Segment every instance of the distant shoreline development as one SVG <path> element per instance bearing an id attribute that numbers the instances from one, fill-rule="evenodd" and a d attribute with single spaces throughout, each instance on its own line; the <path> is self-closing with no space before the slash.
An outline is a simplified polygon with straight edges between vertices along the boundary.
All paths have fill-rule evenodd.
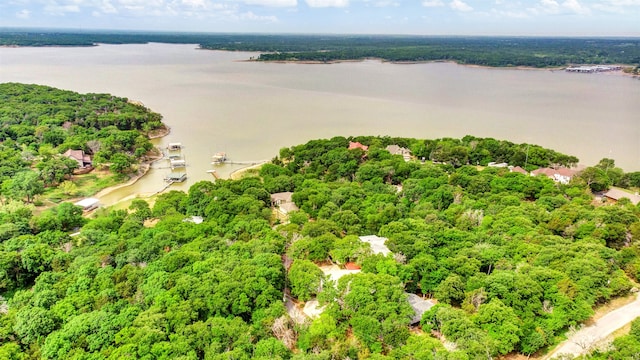
<path id="1" fill-rule="evenodd" d="M 566 68 L 565 71 L 569 72 L 580 73 L 595 73 L 604 72 L 619 71 L 623 69 L 622 66 L 616 65 L 591 65 L 587 66 L 574 66 Z"/>

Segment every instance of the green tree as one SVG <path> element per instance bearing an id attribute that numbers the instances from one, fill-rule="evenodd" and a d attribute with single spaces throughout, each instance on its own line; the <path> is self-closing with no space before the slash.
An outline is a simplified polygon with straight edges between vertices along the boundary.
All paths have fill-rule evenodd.
<path id="1" fill-rule="evenodd" d="M 585 182 L 588 187 L 594 192 L 598 192 L 607 190 L 612 184 L 612 180 L 608 177 L 606 172 L 600 168 L 596 167 L 588 167 L 581 171 L 577 176 L 577 178 Z"/>
<path id="2" fill-rule="evenodd" d="M 307 260 L 295 260 L 292 264 L 289 270 L 289 280 L 292 295 L 302 301 L 307 301 L 316 295 L 321 289 L 324 278 L 323 272 L 313 263 Z"/>
<path id="3" fill-rule="evenodd" d="M 55 329 L 56 325 L 56 320 L 50 311 L 37 307 L 26 307 L 17 311 L 16 316 L 16 321 L 14 329 L 19 338 L 23 344 L 30 344 L 43 341 L 45 337 Z"/>
<path id="4" fill-rule="evenodd" d="M 439 284 L 435 290 L 434 294 L 436 298 L 445 303 L 454 304 L 459 305 L 464 299 L 465 295 L 464 291 L 465 285 L 463 279 L 459 275 L 455 274 L 451 274 Z"/>
<path id="5" fill-rule="evenodd" d="M 131 168 L 133 164 L 133 160 L 128 155 L 120 153 L 115 154 L 111 155 L 110 160 L 110 167 L 109 165 L 110 170 L 117 174 L 124 174 L 128 173 L 132 170 Z"/>
<path id="6" fill-rule="evenodd" d="M 44 184 L 42 180 L 40 180 L 38 173 L 31 171 L 22 171 L 15 174 L 15 176 L 11 179 L 5 180 L 2 184 L 3 192 L 7 194 L 11 198 L 18 200 L 24 200 L 28 203 L 32 202 L 35 196 L 42 194 L 44 191 Z"/>

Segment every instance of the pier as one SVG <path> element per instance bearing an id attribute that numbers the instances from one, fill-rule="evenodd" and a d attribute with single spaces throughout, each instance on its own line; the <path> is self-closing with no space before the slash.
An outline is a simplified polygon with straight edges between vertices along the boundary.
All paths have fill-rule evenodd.
<path id="1" fill-rule="evenodd" d="M 240 165 L 255 165 L 262 164 L 268 162 L 268 160 L 264 160 L 248 161 L 231 161 L 229 160 L 224 162 L 225 164 Z"/>

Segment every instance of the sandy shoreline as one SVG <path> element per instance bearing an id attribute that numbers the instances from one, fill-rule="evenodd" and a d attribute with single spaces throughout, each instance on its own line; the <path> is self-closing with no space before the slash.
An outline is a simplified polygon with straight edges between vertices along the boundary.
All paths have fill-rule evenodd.
<path id="1" fill-rule="evenodd" d="M 160 151 L 160 154 L 156 156 L 151 157 L 146 161 L 141 162 L 138 171 L 125 183 L 112 186 L 101 190 L 92 196 L 96 198 L 100 198 L 105 196 L 119 189 L 133 185 L 145 175 L 147 174 L 150 169 L 152 164 L 161 160 L 165 158 Z M 149 139 L 155 139 L 163 137 L 169 135 L 170 131 L 170 128 L 165 126 L 165 128 L 152 135 L 149 135 Z"/>
<path id="2" fill-rule="evenodd" d="M 249 170 L 257 169 L 263 166 L 266 163 L 261 163 L 253 165 L 252 165 L 235 170 L 229 174 L 228 178 L 232 180 L 237 180 L 242 178 L 246 172 L 251 171 Z"/>

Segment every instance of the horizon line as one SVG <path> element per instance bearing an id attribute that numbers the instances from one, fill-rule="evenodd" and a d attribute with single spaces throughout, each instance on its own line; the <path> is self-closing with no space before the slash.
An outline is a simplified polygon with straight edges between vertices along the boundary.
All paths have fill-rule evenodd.
<path id="1" fill-rule="evenodd" d="M 244 32 L 232 31 L 228 32 L 220 31 L 213 31 L 165 30 L 120 29 L 90 28 L 56 27 L 22 27 L 0 26 L 0 33 L 13 31 L 18 32 L 31 32 L 35 31 L 52 32 L 81 33 L 122 34 L 122 33 L 137 34 L 169 34 L 192 35 L 254 35 L 271 36 L 275 35 L 286 36 L 367 36 L 394 37 L 429 37 L 486 38 L 551 38 L 588 39 L 595 38 L 606 39 L 627 38 L 640 39 L 640 34 L 636 35 L 594 35 L 538 34 L 422 34 L 400 33 L 351 33 L 329 32 Z"/>

